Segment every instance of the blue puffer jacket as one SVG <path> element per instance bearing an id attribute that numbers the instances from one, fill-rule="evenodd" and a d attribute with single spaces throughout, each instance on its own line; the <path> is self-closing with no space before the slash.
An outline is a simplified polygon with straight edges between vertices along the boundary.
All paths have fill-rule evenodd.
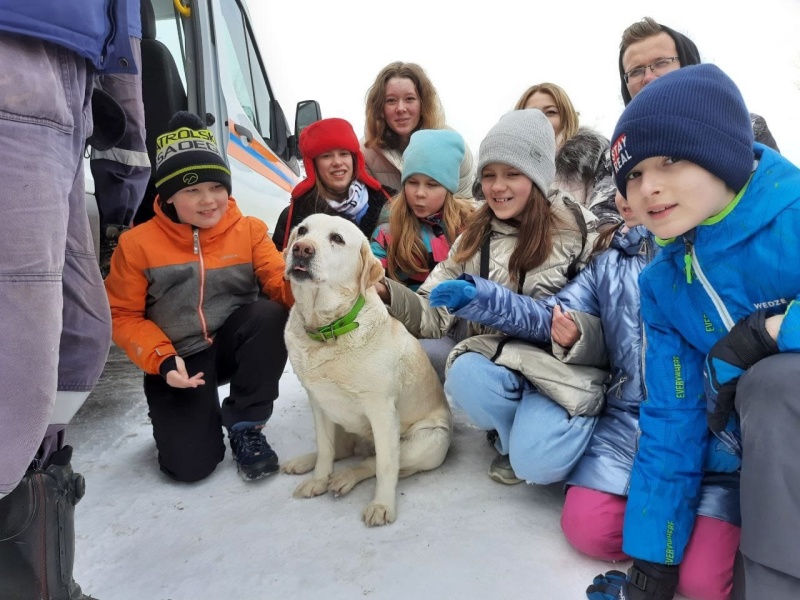
<path id="1" fill-rule="evenodd" d="M 657 248 L 650 234 L 641 225 L 625 231 L 618 230 L 612 239 L 610 249 L 596 257 L 574 279 L 555 295 L 539 300 L 517 295 L 507 289 L 476 277 L 465 276 L 476 284 L 476 297 L 468 305 L 456 312 L 457 316 L 490 326 L 510 335 L 540 344 L 550 341 L 551 312 L 556 302 L 566 311 L 587 313 L 600 318 L 612 376 L 606 395 L 604 407 L 584 455 L 571 474 L 567 483 L 619 495 L 627 495 L 637 445 L 639 406 L 644 398 L 642 332 L 638 278 L 645 266 L 652 260 Z M 708 473 L 704 482 L 699 514 L 739 524 L 738 473 Z M 709 439 L 708 455 L 712 457 L 720 442 Z"/>
<path id="2" fill-rule="evenodd" d="M 800 271 L 789 258 L 800 246 L 800 170 L 773 150 L 756 143 L 755 150 L 759 164 L 750 181 L 725 210 L 679 238 L 663 242 L 663 251 L 641 274 L 642 315 L 645 324 L 647 400 L 640 407 L 641 436 L 632 474 L 624 528 L 624 551 L 632 557 L 667 564 L 680 564 L 692 529 L 699 500 L 704 454 L 709 436 L 703 387 L 703 363 L 708 350 L 740 319 L 762 308 L 778 307 L 777 313 L 788 306 L 778 339 L 780 351 L 800 351 L 800 305 L 795 301 L 800 293 Z"/>
<path id="3" fill-rule="evenodd" d="M 96 69 L 107 72 L 136 73 L 129 39 L 128 0 L 39 0 L 31 2 L 21 2 L 17 0 L 0 0 L 0 30 L 45 40 L 64 47 L 90 60 Z M 137 30 L 135 23 L 132 30 Z"/>

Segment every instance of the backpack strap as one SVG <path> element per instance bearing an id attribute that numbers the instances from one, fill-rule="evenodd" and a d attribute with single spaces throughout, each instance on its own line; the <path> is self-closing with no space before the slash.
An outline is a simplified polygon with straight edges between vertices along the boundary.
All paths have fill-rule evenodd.
<path id="1" fill-rule="evenodd" d="M 487 234 L 483 242 L 481 247 L 480 266 L 480 276 L 484 279 L 488 279 L 489 271 L 490 245 L 490 234 Z"/>
<path id="2" fill-rule="evenodd" d="M 581 232 L 581 250 L 579 254 L 572 259 L 567 269 L 566 276 L 568 281 L 573 279 L 578 272 L 578 263 L 585 249 L 588 237 L 588 230 L 587 225 L 580 207 L 574 200 L 564 197 L 563 200 L 565 205 L 573 215 L 573 217 Z"/>

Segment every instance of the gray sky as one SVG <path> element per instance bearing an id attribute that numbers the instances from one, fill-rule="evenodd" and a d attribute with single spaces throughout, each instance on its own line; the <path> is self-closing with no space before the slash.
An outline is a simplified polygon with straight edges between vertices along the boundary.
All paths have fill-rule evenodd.
<path id="1" fill-rule="evenodd" d="M 703 61 L 718 64 L 739 85 L 749 109 L 765 117 L 784 155 L 800 165 L 800 1 L 774 0 L 714 2 L 698 0 L 638 1 L 632 0 L 537 2 L 494 0 L 475 5 L 447 0 L 407 0 L 400 2 L 306 0 L 300 4 L 283 0 L 251 0 L 247 1 L 274 90 L 291 122 L 297 100 L 314 99 L 321 103 L 323 117 L 342 117 L 351 122 L 359 135 L 363 135 L 365 94 L 380 69 L 393 60 L 416 62 L 426 70 L 441 96 L 449 125 L 461 133 L 476 155 L 481 139 L 529 85 L 549 80 L 565 88 L 581 116 L 581 122 L 610 137 L 623 107 L 619 87 L 617 64 L 619 38 L 626 26 L 647 15 L 689 36 L 698 45 Z"/>

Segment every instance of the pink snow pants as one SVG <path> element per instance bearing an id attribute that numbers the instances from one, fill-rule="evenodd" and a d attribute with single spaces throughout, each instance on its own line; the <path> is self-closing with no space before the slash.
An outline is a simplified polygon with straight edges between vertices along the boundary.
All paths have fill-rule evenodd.
<path id="1" fill-rule="evenodd" d="M 739 545 L 740 528 L 724 521 L 708 517 L 697 516 L 680 568 L 678 592 L 694 600 L 729 600 L 732 586 L 734 558 Z M 568 541 L 578 550 L 600 560 L 617 561 L 630 559 L 622 550 L 622 537 L 626 498 L 574 485 L 568 490 L 561 518 L 562 529 Z"/>

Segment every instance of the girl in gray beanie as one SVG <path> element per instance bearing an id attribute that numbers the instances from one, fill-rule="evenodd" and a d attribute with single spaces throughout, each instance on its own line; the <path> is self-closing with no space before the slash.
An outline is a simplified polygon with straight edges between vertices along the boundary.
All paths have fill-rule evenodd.
<path id="1" fill-rule="evenodd" d="M 553 126 L 538 109 L 508 112 L 489 132 L 480 147 L 478 172 L 486 201 L 472 216 L 463 234 L 457 238 L 447 259 L 438 264 L 415 294 L 397 282 L 387 280 L 377 286 L 391 313 L 419 338 L 443 338 L 457 319 L 448 308 L 430 306 L 430 291 L 444 281 L 463 280 L 465 296 L 453 305 L 466 305 L 472 282 L 486 278 L 518 292 L 536 298 L 557 292 L 588 259 L 595 233 L 582 234 L 586 224 L 567 207 L 564 193 L 549 190 L 555 174 L 555 143 Z M 518 365 L 542 365 L 542 360 L 557 360 L 529 344 L 500 335 L 477 324 L 469 322 L 465 338 L 449 355 L 445 390 L 454 403 L 465 411 L 477 427 L 498 432 L 494 443 L 500 454 L 491 465 L 488 475 L 501 483 L 518 483 L 523 479 L 542 484 L 563 480 L 583 453 L 597 417 L 581 416 L 583 407 L 570 412 L 543 394 L 518 370 Z M 592 387 L 584 381 L 563 382 L 577 390 Z M 518 446 L 511 445 L 511 430 L 519 422 Z M 515 462 L 512 469 L 508 453 Z"/>

